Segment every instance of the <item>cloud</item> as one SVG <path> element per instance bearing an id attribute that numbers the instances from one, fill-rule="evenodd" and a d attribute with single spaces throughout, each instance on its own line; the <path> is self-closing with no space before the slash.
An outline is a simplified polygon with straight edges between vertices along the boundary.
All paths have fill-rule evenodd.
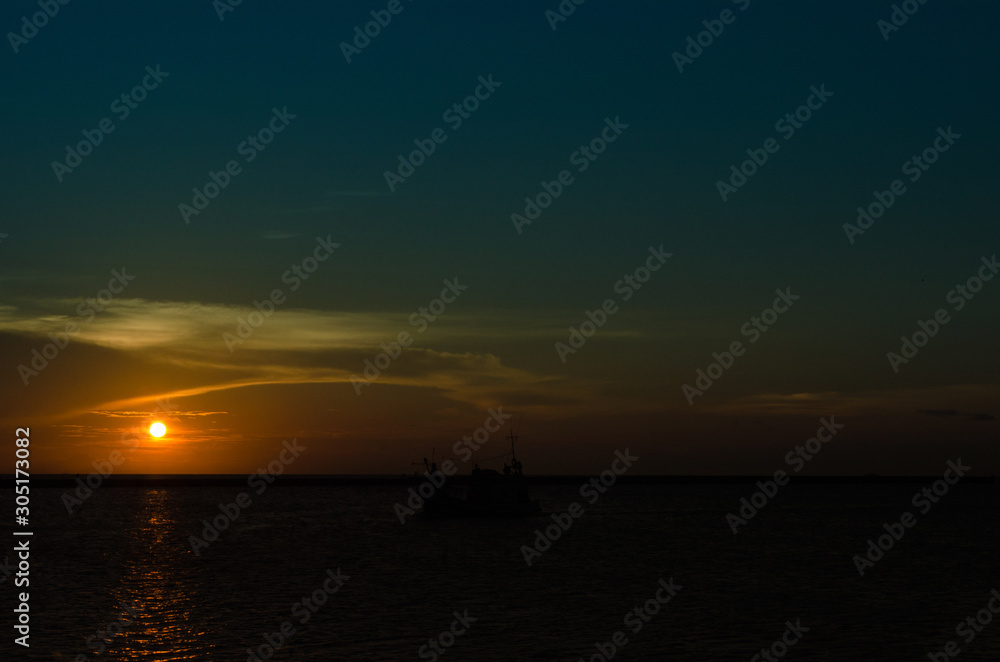
<path id="1" fill-rule="evenodd" d="M 152 414 L 158 412 L 144 411 L 114 410 L 93 410 L 87 413 L 115 418 L 147 418 Z M 172 410 L 162 413 L 171 417 L 199 417 L 217 415 L 225 415 L 229 413 L 224 411 L 177 411 Z"/>
<path id="2" fill-rule="evenodd" d="M 262 238 L 266 240 L 282 240 L 301 236 L 302 233 L 272 230 L 274 231 L 267 231 L 262 234 Z"/>
<path id="3" fill-rule="evenodd" d="M 63 331 L 69 322 L 76 322 L 81 329 L 71 340 L 119 350 L 165 349 L 168 355 L 198 353 L 228 363 L 229 351 L 223 338 L 224 333 L 236 334 L 239 319 L 246 320 L 250 314 L 260 315 L 253 307 L 120 298 L 111 302 L 88 323 L 84 317 L 62 314 L 45 314 L 33 316 L 13 307 L 0 308 L 0 331 L 43 337 Z M 310 351 L 365 347 L 398 332 L 398 318 L 385 314 L 316 311 L 297 309 L 281 309 L 254 330 L 245 344 L 258 351 L 275 349 Z M 46 306 L 53 310 L 75 310 L 76 300 L 52 300 Z M 236 355 L 245 348 L 237 344 Z"/>
<path id="4" fill-rule="evenodd" d="M 768 393 L 740 396 L 714 405 L 706 401 L 696 404 L 698 410 L 734 414 L 799 415 L 821 416 L 826 415 L 894 415 L 912 417 L 914 412 L 941 418 L 951 418 L 959 415 L 961 405 L 990 407 L 1000 396 L 1000 384 L 957 384 L 937 387 L 872 390 L 787 393 Z"/>
<path id="5" fill-rule="evenodd" d="M 72 311 L 76 301 L 63 299 L 40 301 L 41 315 L 10 306 L 0 308 L 0 332 L 13 333 L 18 342 L 8 343 L 4 354 L 13 364 L 30 362 L 32 348 L 48 342 L 48 333 L 61 333 L 71 320 L 81 326 L 69 339 L 72 350 L 52 361 L 57 366 L 34 380 L 51 385 L 60 371 L 100 373 L 103 377 L 89 388 L 78 388 L 74 379 L 58 381 L 72 394 L 42 406 L 41 414 L 58 418 L 89 414 L 122 418 L 145 416 L 154 398 L 183 398 L 248 387 L 305 384 L 351 384 L 351 379 L 363 377 L 367 361 L 372 361 L 405 330 L 415 342 L 400 353 L 366 390 L 380 390 L 388 386 L 427 389 L 447 399 L 486 408 L 502 402 L 541 403 L 538 407 L 551 412 L 583 406 L 593 396 L 595 386 L 585 380 L 568 380 L 506 365 L 497 352 L 473 351 L 486 340 L 492 344 L 544 337 L 546 324 L 538 319 L 459 310 L 440 317 L 422 334 L 407 322 L 412 311 L 371 313 L 280 308 L 261 323 L 255 307 L 121 298 L 112 301 L 88 323 L 81 317 L 51 311 Z M 251 314 L 259 325 L 239 344 L 240 323 L 245 333 Z M 192 409 L 185 416 L 218 414 Z M 154 394 L 145 384 L 161 385 Z M 230 334 L 231 353 L 223 334 Z M 16 393 L 28 397 L 22 388 Z"/>
<path id="6" fill-rule="evenodd" d="M 546 320 L 544 316 L 502 315 L 472 311 L 450 311 L 429 325 L 425 336 L 407 322 L 413 311 L 393 312 L 366 312 L 330 311 L 281 307 L 260 323 L 260 314 L 253 306 L 116 298 L 88 322 L 85 317 L 66 314 L 79 304 L 79 300 L 59 299 L 37 302 L 41 310 L 29 311 L 11 306 L 0 306 L 0 331 L 41 338 L 63 331 L 69 322 L 76 322 L 81 329 L 70 340 L 123 351 L 160 350 L 158 357 L 165 360 L 181 360 L 229 366 L 261 361 L 260 353 L 296 353 L 371 350 L 396 339 L 405 330 L 423 347 L 448 346 L 474 339 L 511 340 L 547 337 L 562 326 L 559 319 Z M 232 334 L 234 351 L 229 350 L 223 334 Z M 629 332 L 609 332 L 606 337 L 628 336 Z M 258 327 L 245 326 L 252 316 Z"/>

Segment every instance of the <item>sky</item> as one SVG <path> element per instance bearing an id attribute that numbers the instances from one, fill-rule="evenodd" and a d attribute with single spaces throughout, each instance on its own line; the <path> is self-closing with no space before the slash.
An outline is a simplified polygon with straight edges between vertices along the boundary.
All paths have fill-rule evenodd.
<path id="1" fill-rule="evenodd" d="M 769 474 L 788 467 L 785 455 L 814 436 L 823 419 L 844 425 L 802 471 L 811 474 L 937 474 L 958 456 L 983 475 L 998 472 L 998 356 L 994 348 L 1000 283 L 990 282 L 999 245 L 993 196 L 1000 136 L 995 120 L 996 2 L 904 3 L 912 15 L 887 3 L 697 2 L 307 2 L 71 3 L 42 18 L 38 4 L 19 0 L 0 9 L 8 51 L 0 56 L 6 197 L 0 231 L 0 416 L 4 429 L 31 426 L 35 473 L 88 473 L 118 450 L 121 473 L 249 473 L 277 458 L 286 439 L 308 448 L 287 471 L 306 474 L 409 473 L 424 456 L 460 458 L 455 444 L 495 419 L 471 461 L 494 467 L 513 427 L 527 474 L 598 473 L 629 447 L 642 474 Z M 168 434 L 156 440 L 145 431 L 153 420 L 166 423 Z M 878 213 L 879 217 L 857 227 L 858 207 Z"/>

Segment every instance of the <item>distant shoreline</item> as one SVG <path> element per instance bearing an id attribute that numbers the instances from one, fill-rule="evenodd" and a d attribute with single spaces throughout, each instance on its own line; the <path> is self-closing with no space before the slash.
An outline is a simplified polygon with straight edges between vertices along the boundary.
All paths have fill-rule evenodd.
<path id="1" fill-rule="evenodd" d="M 175 474 L 171 475 L 113 475 L 101 481 L 101 487 L 191 487 L 246 486 L 248 477 L 242 474 L 232 475 L 205 474 L 201 475 Z M 272 486 L 279 487 L 350 486 L 376 486 L 411 485 L 425 480 L 424 475 L 397 475 L 286 475 L 277 477 Z M 670 476 L 650 475 L 617 476 L 617 481 L 622 484 L 650 485 L 749 484 L 774 478 L 766 475 L 757 476 L 735 475 L 707 476 L 685 475 Z M 795 476 L 793 482 L 803 484 L 898 484 L 927 483 L 940 479 L 939 475 L 915 475 L 895 476 L 866 475 L 862 476 Z M 588 481 L 593 475 L 525 475 L 525 482 L 530 485 L 580 484 Z M 38 489 L 76 486 L 77 475 L 35 475 L 30 478 L 31 486 Z M 962 478 L 963 483 L 992 483 L 997 481 L 995 476 L 970 476 Z M 450 484 L 459 485 L 468 484 L 469 475 L 456 475 L 448 478 Z M 0 478 L 0 487 L 5 489 L 14 487 L 14 476 L 5 475 Z M 86 475 L 81 473 L 80 478 L 85 479 Z"/>

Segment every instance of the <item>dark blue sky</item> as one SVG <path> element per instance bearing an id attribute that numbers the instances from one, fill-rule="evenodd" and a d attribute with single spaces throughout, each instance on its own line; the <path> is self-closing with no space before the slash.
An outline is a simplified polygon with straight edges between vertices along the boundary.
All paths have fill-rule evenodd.
<path id="1" fill-rule="evenodd" d="M 252 380 L 253 365 L 315 362 L 350 373 L 454 275 L 470 287 L 438 328 L 455 327 L 423 348 L 441 355 L 493 356 L 522 379 L 573 392 L 566 412 L 537 412 L 554 423 L 608 396 L 608 416 L 633 415 L 661 430 L 675 407 L 691 415 L 679 389 L 785 286 L 802 295 L 801 303 L 702 402 L 748 414 L 747 398 L 807 393 L 839 402 L 863 400 L 897 415 L 895 393 L 923 393 L 900 407 L 908 420 L 921 405 L 973 387 L 975 407 L 995 396 L 997 360 L 987 359 L 996 327 L 997 285 L 989 284 L 900 375 L 889 369 L 885 354 L 944 302 L 946 294 L 1000 246 L 992 198 L 1000 138 L 995 122 L 996 2 L 927 2 L 886 42 L 875 23 L 892 13 L 891 2 L 796 3 L 664 2 L 584 3 L 553 32 L 544 14 L 559 3 L 402 2 L 403 10 L 348 64 L 339 47 L 386 2 L 242 3 L 220 21 L 209 0 L 183 3 L 69 3 L 15 53 L 0 57 L 7 92 L 0 103 L 5 137 L 1 174 L 8 187 L 0 257 L 5 331 L 24 341 L 5 358 L 12 393 L 48 416 L 73 407 L 41 407 L 42 378 L 26 390 L 14 370 L 48 322 L 103 286 L 111 269 L 127 265 L 137 274 L 126 295 L 150 306 L 182 302 L 193 320 L 249 305 L 279 283 L 282 272 L 308 254 L 317 236 L 330 236 L 343 247 L 286 305 L 304 314 L 373 316 L 371 335 L 351 341 L 349 358 L 335 342 L 320 359 L 296 344 L 275 348 L 233 367 L 225 354 L 197 359 L 210 374 L 160 374 L 138 393 L 108 387 L 106 401 L 231 382 L 230 368 Z M 552 349 L 652 247 L 663 244 L 674 257 L 577 356 L 562 365 Z M 900 175 L 903 162 L 932 144 L 941 126 L 962 136 L 853 246 L 841 227 Z M 570 155 L 617 116 L 629 128 L 521 235 L 509 218 L 570 164 Z M 244 169 L 216 199 L 186 226 L 177 208 L 232 158 Z M 740 190 L 722 201 L 715 184 L 772 136 L 781 147 Z M 439 126 L 449 137 L 391 194 L 383 173 Z M 51 165 L 106 116 L 116 129 L 59 184 Z M 672 56 L 726 8 L 736 19 L 680 74 Z M 246 164 L 236 147 L 284 107 L 296 117 L 254 161 Z M 170 75 L 123 121 L 108 106 L 158 65 Z M 502 83 L 457 130 L 449 129 L 441 113 L 473 92 L 481 75 Z M 798 108 L 820 84 L 834 95 L 787 141 L 775 131 L 775 121 Z M 38 5 L 19 0 L 0 9 L 0 27 L 12 32 Z M 460 400 L 466 416 L 517 391 L 507 383 L 493 393 Z M 412 367 L 414 389 L 442 389 L 434 363 Z M 134 348 L 96 335 L 82 342 L 137 360 Z M 195 346 L 203 329 L 169 337 L 173 348 Z M 303 381 L 343 386 L 343 377 L 313 376 Z M 351 435 L 371 429 L 354 420 Z"/>

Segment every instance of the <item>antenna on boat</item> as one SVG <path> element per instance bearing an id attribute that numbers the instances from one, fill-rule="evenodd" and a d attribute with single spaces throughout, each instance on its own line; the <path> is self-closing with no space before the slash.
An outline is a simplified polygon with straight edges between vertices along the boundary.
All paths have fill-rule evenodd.
<path id="1" fill-rule="evenodd" d="M 512 462 L 516 462 L 516 454 L 514 444 L 518 437 L 514 432 L 515 428 L 512 424 L 508 437 L 511 443 L 511 448 Z M 523 421 L 523 413 L 522 413 L 517 427 L 520 428 L 520 421 Z"/>
<path id="2" fill-rule="evenodd" d="M 511 451 L 512 459 L 516 462 L 516 455 L 515 450 L 514 443 L 517 438 L 512 428 L 507 438 L 510 439 L 511 445 Z"/>
<path id="3" fill-rule="evenodd" d="M 432 472 L 432 467 L 436 469 L 436 447 L 432 449 L 432 455 L 431 462 L 430 464 L 425 456 L 423 459 L 423 463 L 428 473 Z M 416 462 L 412 462 L 410 466 L 418 466 L 421 464 Z"/>
<path id="4" fill-rule="evenodd" d="M 517 460 L 514 441 L 516 441 L 518 437 L 515 433 L 514 425 L 512 425 L 508 437 L 511 443 L 511 468 L 516 475 L 521 475 L 521 463 Z M 519 429 L 521 421 L 523 421 L 523 413 L 522 413 L 518 423 L 517 429 Z M 505 473 L 507 468 L 505 464 Z"/>

